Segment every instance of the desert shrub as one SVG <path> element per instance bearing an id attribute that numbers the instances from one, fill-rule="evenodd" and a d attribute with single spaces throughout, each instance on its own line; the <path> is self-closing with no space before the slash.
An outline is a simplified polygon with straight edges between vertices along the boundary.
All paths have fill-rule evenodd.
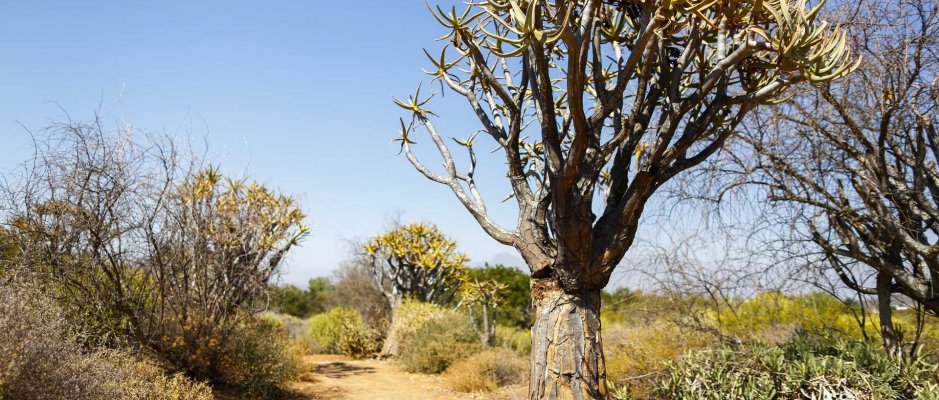
<path id="1" fill-rule="evenodd" d="M 310 318 L 308 325 L 309 337 L 314 347 L 314 351 L 330 353 L 338 353 L 340 340 L 344 333 L 343 331 L 350 325 L 358 327 L 362 326 L 362 317 L 356 310 L 342 307 L 335 307 L 324 313 L 318 314 Z"/>
<path id="2" fill-rule="evenodd" d="M 166 375 L 163 369 L 152 363 L 115 350 L 84 349 L 75 338 L 79 334 L 70 329 L 60 309 L 34 291 L 3 285 L 0 289 L 0 398 L 6 400 L 29 399 L 108 399 L 207 400 L 213 398 L 211 391 L 206 385 L 192 381 L 180 374 Z"/>
<path id="3" fill-rule="evenodd" d="M 215 330 L 204 330 L 205 334 L 198 335 L 200 324 L 180 324 L 179 331 L 171 332 L 163 337 L 163 355 L 179 369 L 196 378 L 209 381 L 221 387 L 261 397 L 282 393 L 286 382 L 294 378 L 300 372 L 298 355 L 301 351 L 290 339 L 282 324 L 271 318 L 246 317 L 243 321 L 223 334 L 215 334 Z"/>
<path id="4" fill-rule="evenodd" d="M 367 357 L 377 352 L 380 340 L 379 334 L 365 324 L 364 319 L 356 309 L 337 307 L 327 312 L 313 316 L 310 320 L 308 326 L 308 339 L 314 351 L 321 352 L 348 355 L 357 358 Z"/>
<path id="5" fill-rule="evenodd" d="M 382 351 L 384 355 L 391 356 L 397 356 L 399 353 L 399 344 L 402 338 L 413 336 L 416 330 L 434 318 L 439 318 L 442 314 L 442 309 L 438 306 L 431 304 L 405 298 L 395 310 Z"/>
<path id="6" fill-rule="evenodd" d="M 939 399 L 939 387 L 936 383 L 936 366 L 927 362 L 920 356 L 904 361 L 893 361 L 880 352 L 876 344 L 837 337 L 823 337 L 800 334 L 790 342 L 777 346 L 758 344 L 736 347 L 724 347 L 690 354 L 685 358 L 670 364 L 668 377 L 664 380 L 653 398 L 712 399 L 799 399 L 814 398 L 874 400 L 905 399 L 929 400 Z"/>
<path id="7" fill-rule="evenodd" d="M 663 321 L 656 321 L 650 324 L 632 325 L 615 324 L 607 327 L 604 336 L 607 376 L 610 382 L 624 394 L 628 394 L 632 398 L 642 398 L 648 395 L 657 382 L 666 372 L 668 362 L 676 359 L 690 350 L 703 348 L 713 342 L 712 338 L 704 334 L 680 330 L 673 324 Z"/>
<path id="8" fill-rule="evenodd" d="M 645 293 L 625 288 L 619 288 L 611 292 L 602 292 L 601 322 L 603 326 L 622 325 L 640 325 L 654 323 L 667 319 L 675 319 L 681 315 L 681 309 L 674 298 L 652 293 Z"/>
<path id="9" fill-rule="evenodd" d="M 83 344 L 148 351 L 198 378 L 225 381 L 224 377 L 208 375 L 223 368 L 220 363 L 227 356 L 228 346 L 252 336 L 243 324 L 261 311 L 269 283 L 276 277 L 285 255 L 307 235 L 303 212 L 292 198 L 245 178 L 225 178 L 218 168 L 189 157 L 168 137 L 141 135 L 94 120 L 53 125 L 37 137 L 37 148 L 22 181 L 2 189 L 10 209 L 4 211 L 4 226 L 19 249 L 5 265 L 17 276 L 42 284 L 42 290 L 61 306 L 69 323 L 85 332 Z"/>
<path id="10" fill-rule="evenodd" d="M 471 318 L 465 314 L 431 305 L 411 306 L 406 315 L 395 316 L 395 324 L 400 324 L 398 331 L 399 336 L 398 359 L 403 369 L 409 372 L 434 373 L 442 372 L 455 361 L 471 356 L 481 350 L 482 346 L 480 337 Z"/>
<path id="11" fill-rule="evenodd" d="M 378 335 L 372 330 L 360 325 L 354 325 L 347 321 L 343 327 L 338 344 L 338 349 L 340 353 L 356 358 L 364 358 L 373 355 L 379 351 L 379 342 Z"/>
<path id="12" fill-rule="evenodd" d="M 264 312 L 261 317 L 273 320 L 286 332 L 291 339 L 302 342 L 307 341 L 308 325 L 308 320 L 299 318 L 292 315 L 272 312 Z"/>
<path id="13" fill-rule="evenodd" d="M 749 340 L 756 339 L 767 341 L 771 343 L 782 343 L 788 341 L 798 330 L 827 331 L 834 331 L 847 338 L 862 339 L 864 335 L 850 308 L 830 295 L 823 293 L 814 293 L 802 295 L 786 295 L 779 292 L 772 291 L 759 294 L 736 305 L 732 308 L 726 307 L 719 312 L 712 311 L 707 315 L 715 322 L 711 323 L 725 334 Z M 866 328 L 868 336 L 876 336 L 879 329 L 874 318 Z"/>
<path id="14" fill-rule="evenodd" d="M 530 329 L 522 329 L 510 326 L 500 326 L 496 326 L 496 330 L 494 346 L 505 348 L 515 351 L 519 355 L 526 356 L 530 354 L 531 348 L 531 333 Z"/>
<path id="15" fill-rule="evenodd" d="M 269 318 L 260 318 L 250 320 L 238 326 L 221 348 L 217 364 L 203 374 L 223 386 L 236 389 L 242 393 L 265 397 L 271 397 L 285 392 L 285 383 L 296 378 L 300 372 L 301 363 L 298 356 L 302 350 L 291 341 L 287 333 L 280 324 Z"/>
<path id="16" fill-rule="evenodd" d="M 452 389 L 462 392 L 468 392 L 491 391 L 503 386 L 523 383 L 527 380 L 528 366 L 528 361 L 519 355 L 507 349 L 501 348 L 490 348 L 468 358 L 454 362 L 446 371 L 445 378 L 447 383 Z"/>

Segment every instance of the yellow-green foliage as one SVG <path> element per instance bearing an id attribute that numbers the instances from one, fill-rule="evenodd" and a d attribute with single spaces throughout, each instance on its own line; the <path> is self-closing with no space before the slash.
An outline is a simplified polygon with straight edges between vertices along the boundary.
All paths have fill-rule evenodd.
<path id="1" fill-rule="evenodd" d="M 427 323 L 428 321 L 441 315 L 441 308 L 433 304 L 421 302 L 411 299 L 404 299 L 400 305 L 395 310 L 386 340 L 385 348 L 389 353 L 389 355 L 397 355 L 398 351 L 398 346 L 402 338 L 412 336 L 417 329 Z"/>
<path id="2" fill-rule="evenodd" d="M 939 318 L 927 315 L 924 320 L 922 333 L 919 342 L 920 349 L 926 350 L 924 354 L 932 360 L 932 362 L 939 364 Z M 911 341 L 915 339 L 916 327 L 916 312 L 911 309 L 894 312 L 893 320 L 898 329 L 902 331 L 904 335 L 904 340 Z"/>
<path id="3" fill-rule="evenodd" d="M 838 332 L 848 338 L 859 339 L 865 337 L 849 307 L 827 294 L 817 293 L 795 296 L 774 292 L 766 292 L 757 295 L 732 307 L 723 307 L 719 312 L 712 310 L 706 314 L 716 328 L 725 334 L 750 340 L 757 339 L 773 343 L 786 341 L 798 330 Z M 876 318 L 868 318 L 868 335 L 876 336 L 879 328 L 876 324 Z"/>
<path id="4" fill-rule="evenodd" d="M 287 332 L 291 339 L 302 341 L 304 340 L 308 330 L 308 320 L 299 318 L 291 315 L 272 312 L 266 312 L 262 314 L 262 318 L 273 320 Z"/>
<path id="5" fill-rule="evenodd" d="M 491 391 L 503 386 L 523 383 L 527 380 L 528 364 L 527 359 L 507 349 L 499 348 L 491 348 L 465 359 L 457 361 L 448 368 L 445 374 L 446 382 L 452 389 L 462 392 L 470 392 Z"/>
<path id="6" fill-rule="evenodd" d="M 378 349 L 378 335 L 366 326 L 363 318 L 356 309 L 338 307 L 314 316 L 309 320 L 308 335 L 309 341 L 314 351 L 338 354 L 344 354 L 358 358 L 374 354 Z"/>
<path id="7" fill-rule="evenodd" d="M 312 342 L 315 351 L 330 353 L 338 353 L 339 349 L 339 342 L 343 334 L 344 327 L 348 325 L 360 326 L 363 324 L 361 315 L 354 309 L 341 307 L 336 307 L 324 313 L 318 314 L 310 318 L 308 325 L 308 335 Z"/>
<path id="8" fill-rule="evenodd" d="M 633 398 L 642 398 L 647 395 L 665 370 L 667 363 L 692 350 L 701 349 L 714 343 L 713 337 L 701 333 L 680 330 L 676 325 L 664 320 L 660 320 L 649 324 L 618 324 L 605 327 L 604 338 L 607 372 L 608 380 Z"/>
<path id="9" fill-rule="evenodd" d="M 382 253 L 393 257 L 402 263 L 428 269 L 444 268 L 461 271 L 461 275 L 453 278 L 461 278 L 464 265 L 469 259 L 466 255 L 458 252 L 456 242 L 449 239 L 433 225 L 415 223 L 400 227 L 381 235 L 377 236 L 364 246 L 364 250 L 371 255 Z"/>
<path id="10" fill-rule="evenodd" d="M 397 351 L 398 359 L 403 369 L 409 372 L 440 373 L 455 361 L 468 357 L 481 350 L 482 346 L 480 335 L 477 331 L 474 323 L 468 315 L 429 304 L 419 305 L 406 301 L 399 309 L 399 314 L 395 316 L 393 329 L 399 343 Z"/>
<path id="11" fill-rule="evenodd" d="M 406 279 L 397 279 L 387 282 L 405 297 L 411 297 L 421 301 L 443 304 L 449 302 L 455 296 L 467 274 L 465 263 L 469 260 L 466 255 L 458 251 L 456 242 L 448 238 L 433 225 L 415 223 L 398 227 L 388 232 L 372 238 L 363 248 L 373 266 L 385 270 L 386 275 L 406 276 Z M 427 290 L 432 287 L 436 290 Z"/>
<path id="12" fill-rule="evenodd" d="M 531 345 L 531 334 L 530 329 L 522 329 L 514 327 L 498 325 L 496 328 L 494 345 L 515 351 L 517 354 L 525 356 L 530 355 Z"/>

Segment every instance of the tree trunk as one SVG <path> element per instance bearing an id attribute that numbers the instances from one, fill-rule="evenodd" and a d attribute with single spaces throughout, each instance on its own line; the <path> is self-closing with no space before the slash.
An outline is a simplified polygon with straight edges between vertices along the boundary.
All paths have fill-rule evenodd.
<path id="1" fill-rule="evenodd" d="M 532 279 L 532 297 L 536 310 L 535 321 L 532 329 L 531 374 L 529 396 L 531 400 L 553 399 L 607 399 L 606 373 L 600 329 L 600 291 L 565 293 L 554 279 Z"/>
<path id="2" fill-rule="evenodd" d="M 392 317 L 388 328 L 389 331 L 383 343 L 383 346 L 379 355 L 382 357 L 393 357 L 398 355 L 398 350 L 400 338 L 399 325 L 396 320 L 398 316 L 397 311 L 402 302 L 401 297 L 393 297 L 389 302 L 390 304 Z"/>
<path id="3" fill-rule="evenodd" d="M 885 350 L 890 357 L 896 358 L 901 355 L 901 347 L 899 341 L 892 319 L 892 310 L 891 306 L 892 294 L 892 276 L 884 272 L 879 272 L 877 276 L 877 290 L 879 319 L 881 327 L 881 335 L 884 345 Z"/>

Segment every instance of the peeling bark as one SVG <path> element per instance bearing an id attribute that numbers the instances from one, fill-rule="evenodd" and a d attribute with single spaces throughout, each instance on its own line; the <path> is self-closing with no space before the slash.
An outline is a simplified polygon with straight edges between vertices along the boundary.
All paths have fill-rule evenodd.
<path id="1" fill-rule="evenodd" d="M 533 301 L 536 308 L 535 322 L 532 330 L 531 375 L 529 394 L 531 400 L 556 399 L 607 399 L 606 373 L 600 329 L 600 290 L 571 293 L 564 292 L 553 278 L 532 280 Z"/>

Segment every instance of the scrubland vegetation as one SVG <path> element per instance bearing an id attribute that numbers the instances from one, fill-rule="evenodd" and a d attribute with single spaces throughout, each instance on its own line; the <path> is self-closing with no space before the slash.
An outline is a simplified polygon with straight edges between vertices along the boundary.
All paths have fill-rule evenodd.
<path id="1" fill-rule="evenodd" d="M 393 100 L 407 114 L 400 122 L 400 150 L 421 175 L 448 188 L 488 236 L 519 251 L 527 266 L 472 265 L 456 239 L 429 222 L 401 222 L 356 243 L 332 276 L 312 279 L 305 288 L 278 284 L 286 256 L 308 236 L 307 217 L 294 197 L 246 177 L 231 175 L 171 137 L 115 128 L 99 118 L 55 124 L 34 134 L 34 157 L 0 179 L 0 399 L 115 399 L 310 398 L 293 385 L 317 368 L 306 360 L 322 353 L 391 364 L 411 374 L 436 375 L 453 396 L 527 393 L 530 399 L 700 400 L 751 399 L 939 400 L 939 169 L 939 50 L 939 8 L 926 0 L 871 2 L 851 10 L 798 1 L 593 1 L 489 0 L 469 3 L 466 12 L 431 7 L 447 43 L 429 73 L 436 85 L 466 99 L 481 127 L 464 140 L 453 139 L 466 158 L 454 158 L 428 107 L 433 94 Z M 656 201 L 680 211 L 705 208 L 704 224 L 729 235 L 727 247 L 741 246 L 746 253 L 717 263 L 705 263 L 686 242 L 654 249 L 637 245 L 640 225 L 666 230 L 647 211 Z M 502 156 L 518 215 L 516 227 L 502 227 L 489 213 L 475 175 L 478 158 L 474 145 L 480 132 Z M 417 132 L 427 134 L 442 159 L 443 173 L 427 167 L 413 151 Z M 628 255 L 639 264 L 639 275 L 610 286 Z M 737 198 L 759 204 L 755 210 L 725 218 L 727 204 Z M 695 231 L 691 236 L 717 248 L 715 237 Z"/>

